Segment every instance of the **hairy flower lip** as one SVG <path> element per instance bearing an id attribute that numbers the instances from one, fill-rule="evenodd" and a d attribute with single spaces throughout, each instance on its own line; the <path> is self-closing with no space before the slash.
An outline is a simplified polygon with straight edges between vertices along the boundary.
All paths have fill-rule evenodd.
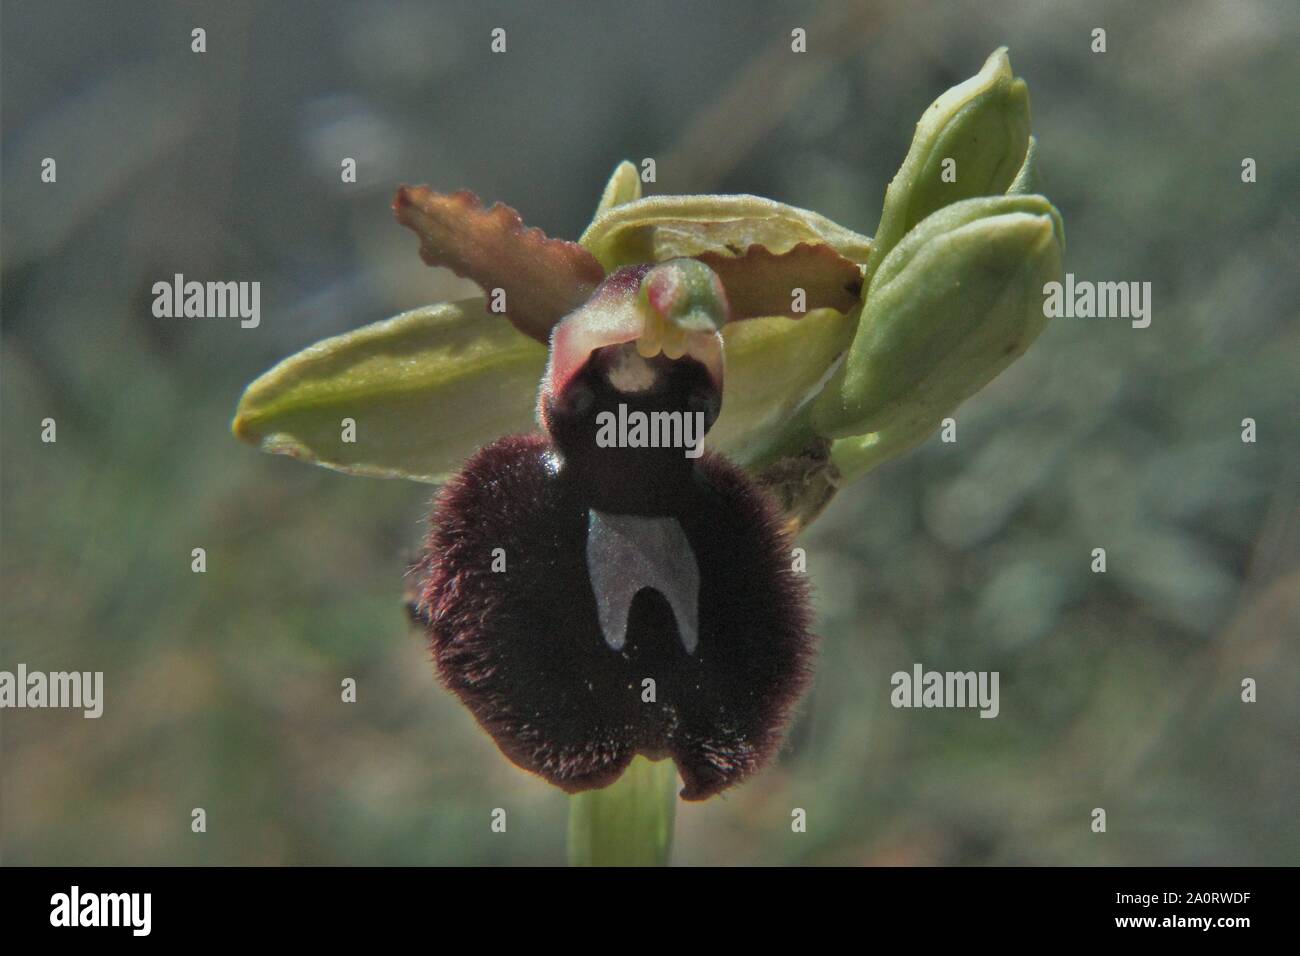
<path id="1" fill-rule="evenodd" d="M 510 436 L 482 449 L 440 493 L 431 519 L 416 613 L 426 624 L 441 681 L 463 701 L 509 759 L 570 793 L 603 787 L 618 778 L 636 754 L 673 759 L 683 780 L 681 798 L 701 801 L 747 778 L 773 758 L 798 700 L 809 682 L 815 648 L 806 581 L 788 565 L 789 543 L 772 502 L 741 470 L 707 451 L 677 507 L 676 517 L 697 558 L 700 575 L 698 644 L 688 655 L 681 638 L 670 638 L 675 625 L 668 600 L 645 588 L 631 602 L 626 640 L 621 650 L 612 652 L 601 627 L 586 565 L 590 505 L 564 468 L 553 468 L 551 445 L 543 435 Z M 503 547 L 510 563 L 502 574 L 489 571 L 491 547 Z M 655 694 L 647 699 L 644 679 L 653 678 Z"/>

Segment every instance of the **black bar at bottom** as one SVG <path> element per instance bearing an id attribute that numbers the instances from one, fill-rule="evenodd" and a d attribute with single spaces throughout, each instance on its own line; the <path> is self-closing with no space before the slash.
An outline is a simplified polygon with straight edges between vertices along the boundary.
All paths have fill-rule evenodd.
<path id="1" fill-rule="evenodd" d="M 504 869 L 7 868 L 0 871 L 0 909 L 5 939 L 74 937 L 79 944 L 148 939 L 213 943 L 279 939 L 336 944 L 349 939 L 374 942 L 399 932 L 438 947 L 464 931 L 495 945 L 504 935 L 549 946 L 608 946 L 616 940 L 656 934 L 665 946 L 683 938 L 716 939 L 734 946 L 780 927 L 819 934 L 843 928 L 857 939 L 888 938 L 998 940 L 1111 937 L 1139 940 L 1203 938 L 1229 944 L 1244 934 L 1281 932 L 1287 927 L 1295 871 L 1269 868 L 1103 869 L 681 869 L 619 871 Z"/>

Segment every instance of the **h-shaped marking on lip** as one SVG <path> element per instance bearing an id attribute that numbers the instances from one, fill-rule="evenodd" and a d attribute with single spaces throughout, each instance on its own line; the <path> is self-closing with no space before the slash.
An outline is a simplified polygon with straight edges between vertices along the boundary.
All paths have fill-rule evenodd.
<path id="1" fill-rule="evenodd" d="M 683 645 L 688 654 L 693 654 L 698 644 L 699 567 L 693 549 L 676 518 L 612 514 L 589 509 L 586 554 L 590 581 L 595 595 L 600 626 L 607 645 L 615 651 L 621 650 L 626 642 L 629 612 L 633 598 L 643 588 L 650 587 L 662 594 L 672 609 Z"/>

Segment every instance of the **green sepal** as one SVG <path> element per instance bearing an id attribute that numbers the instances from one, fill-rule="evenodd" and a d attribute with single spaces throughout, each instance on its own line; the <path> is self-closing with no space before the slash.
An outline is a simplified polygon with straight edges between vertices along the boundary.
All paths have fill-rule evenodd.
<path id="1" fill-rule="evenodd" d="M 418 309 L 320 342 L 284 360 L 247 387 L 231 427 L 236 436 L 270 453 L 287 455 L 351 474 L 439 482 L 455 471 L 474 450 L 502 435 L 533 430 L 537 384 L 547 362 L 547 349 L 486 309 L 483 300 L 477 298 Z M 347 441 L 344 418 L 354 421 L 353 441 Z"/>

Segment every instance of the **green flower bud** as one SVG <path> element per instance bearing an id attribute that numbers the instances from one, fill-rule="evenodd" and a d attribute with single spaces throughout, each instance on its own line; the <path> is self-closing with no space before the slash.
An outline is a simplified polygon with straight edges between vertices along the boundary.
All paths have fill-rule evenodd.
<path id="1" fill-rule="evenodd" d="M 1028 90 L 1024 81 L 1013 76 L 1005 47 L 993 52 L 977 75 L 946 91 L 923 113 L 907 156 L 887 190 L 880 222 L 866 274 L 870 283 L 877 266 L 909 231 L 937 209 L 967 198 L 1005 194 L 1024 164 L 1028 147 L 1030 123 Z"/>
<path id="2" fill-rule="evenodd" d="M 1022 354 L 1045 326 L 1042 286 L 1060 275 L 1063 239 L 1060 216 L 1042 196 L 1002 196 L 965 200 L 942 209 L 923 221 L 882 261 L 845 362 L 813 405 L 813 425 L 821 435 L 833 438 L 868 435 L 907 422 L 907 430 L 928 429 Z"/>

